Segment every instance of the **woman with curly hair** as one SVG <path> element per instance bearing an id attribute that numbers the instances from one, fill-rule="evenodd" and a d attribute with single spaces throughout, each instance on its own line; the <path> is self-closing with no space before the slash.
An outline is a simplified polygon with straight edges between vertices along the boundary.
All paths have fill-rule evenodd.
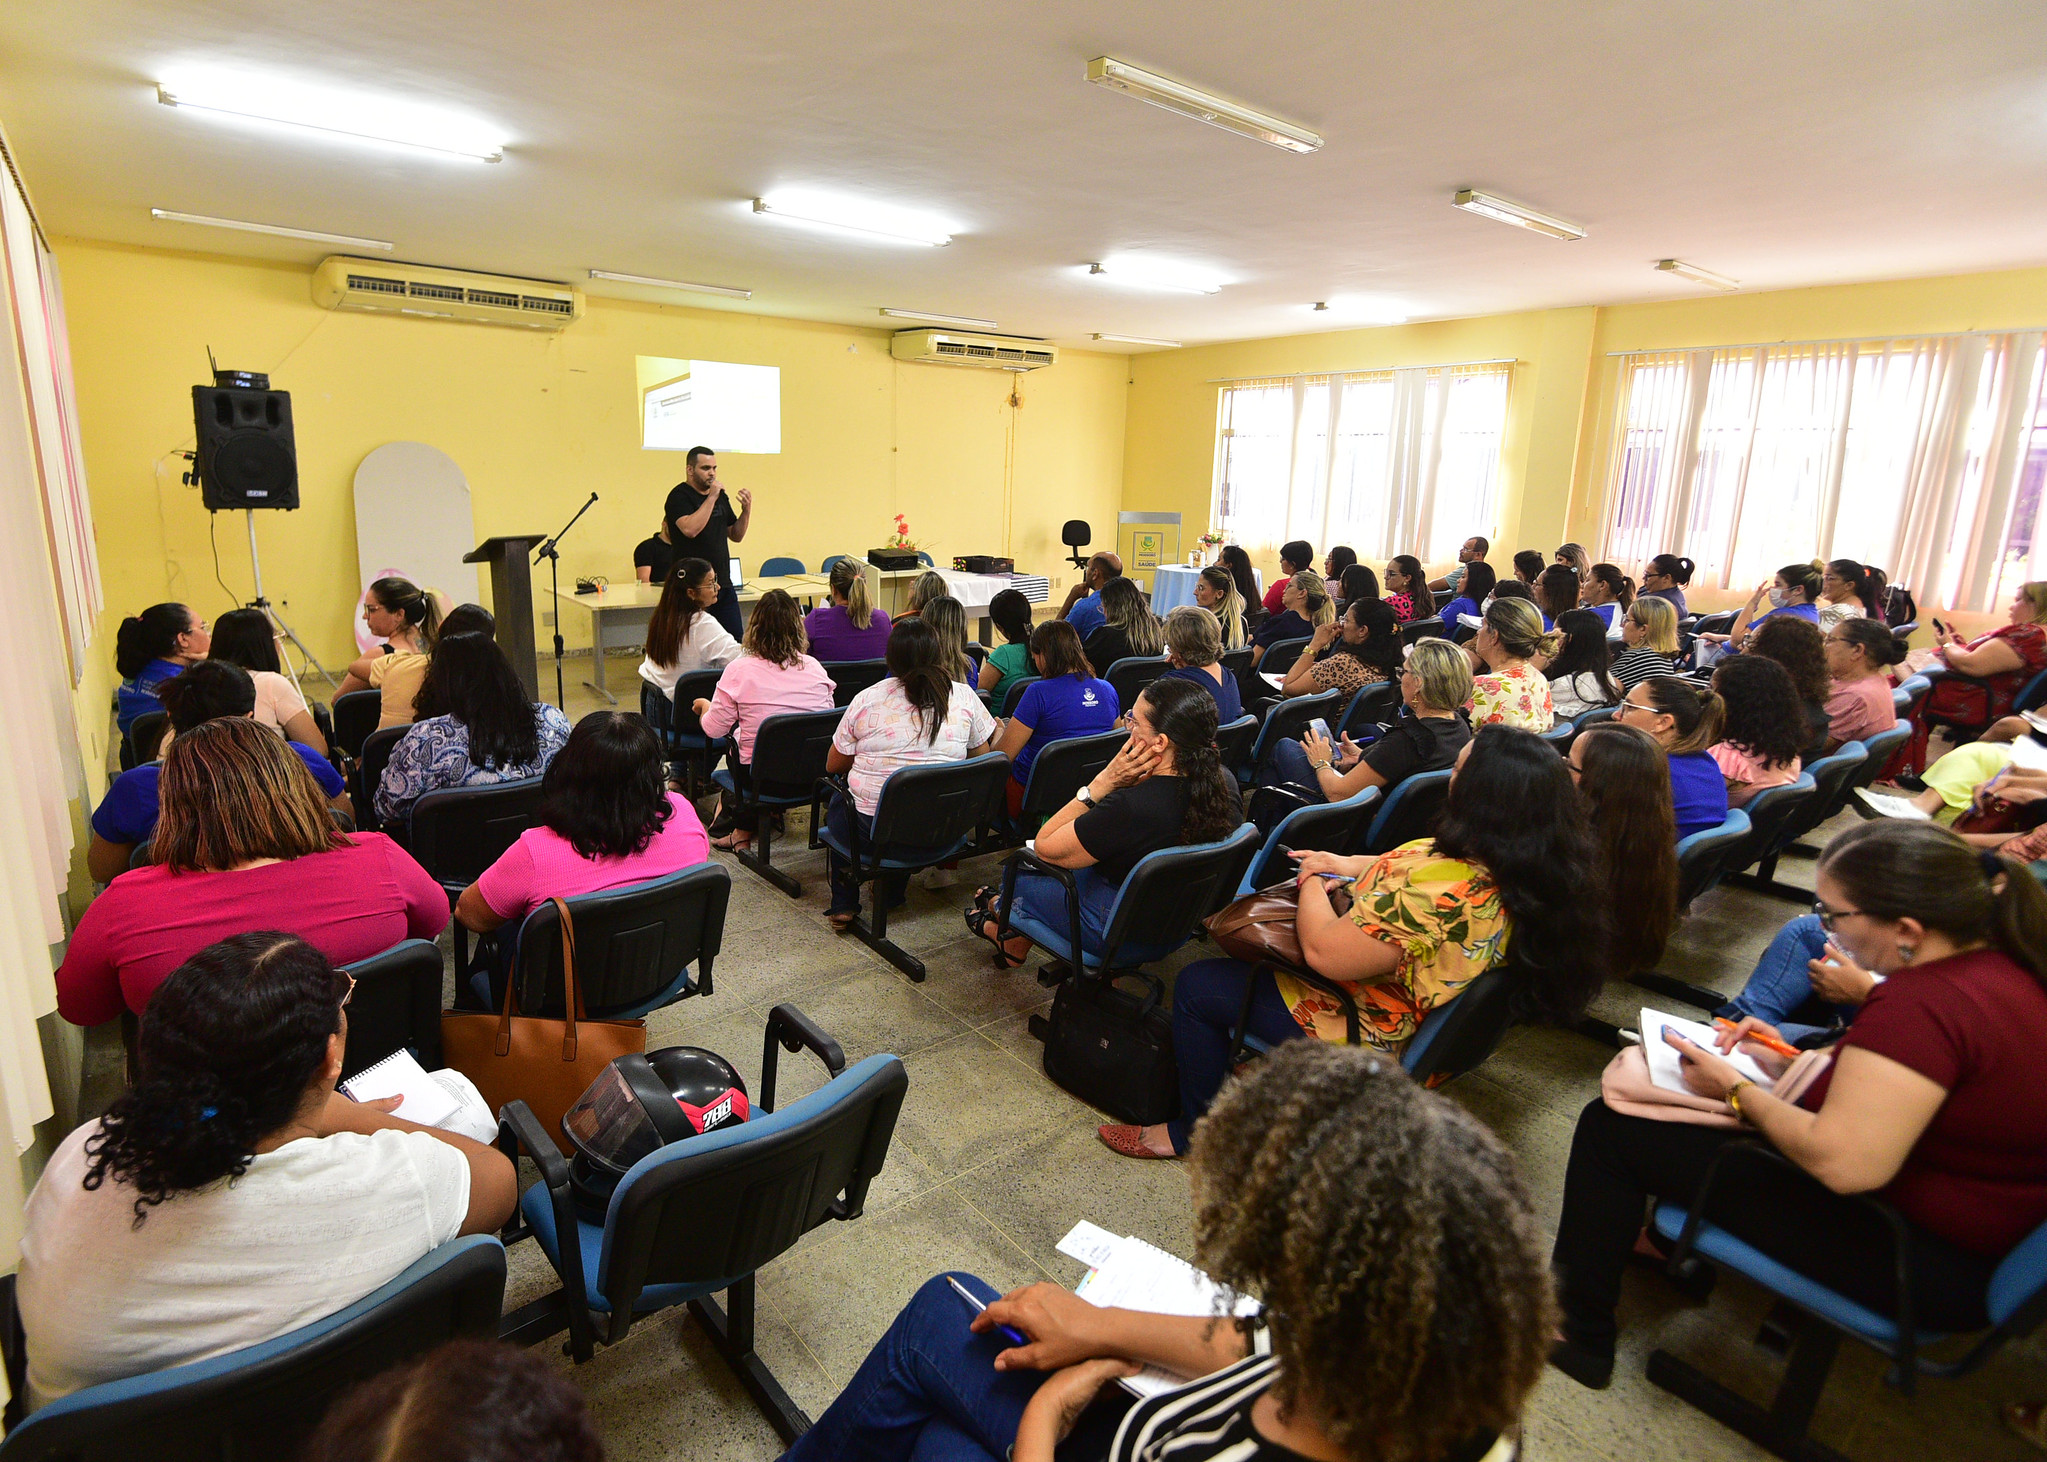
<path id="1" fill-rule="evenodd" d="M 1790 675 L 1781 665 L 1758 655 L 1725 658 L 1714 671 L 1713 688 L 1726 709 L 1720 740 L 1706 748 L 1726 779 L 1729 807 L 1742 807 L 1762 790 L 1796 781 L 1801 773 L 1800 748 L 1806 737 L 1806 723 Z"/>
<path id="2" fill-rule="evenodd" d="M 1346 857 L 1320 851 L 1298 853 L 1297 939 L 1307 968 L 1347 990 L 1358 1011 L 1358 1040 L 1397 1057 L 1430 1014 L 1511 956 L 1517 1005 L 1527 1014 L 1560 1020 L 1575 1018 L 1602 980 L 1607 962 L 1606 895 L 1589 819 L 1562 758 L 1538 736 L 1508 727 L 1485 727 L 1459 755 L 1434 833 L 1381 855 Z M 1188 1152 L 1193 1127 L 1228 1076 L 1232 1032 L 1248 1008 L 1248 1033 L 1270 1046 L 1308 1036 L 1339 1045 L 1351 1038 L 1344 1005 L 1322 988 L 1228 957 L 1190 963 L 1175 978 L 1172 1015 L 1181 1113 L 1168 1124 L 1103 1126 L 1098 1135 L 1113 1150 L 1132 1158 L 1167 1158 Z"/>
<path id="3" fill-rule="evenodd" d="M 1805 724 L 1800 753 L 1808 762 L 1824 755 L 1831 731 L 1831 719 L 1827 705 L 1834 691 L 1823 635 L 1817 626 L 1801 619 L 1781 617 L 1767 621 L 1751 635 L 1747 653 L 1776 661 L 1788 671 L 1798 695 Z"/>
<path id="4" fill-rule="evenodd" d="M 1383 1054 L 1304 1041 L 1276 1051 L 1232 1081 L 1198 1129 L 1191 1157 L 1196 1264 L 1232 1292 L 1257 1296 L 1263 1308 L 1242 1318 L 1170 1316 L 1094 1305 L 1042 1280 L 1004 1295 L 969 1274 L 942 1274 L 927 1282 L 899 1315 L 840 1396 L 785 1456 L 785 1462 L 924 1457 L 1050 1462 L 1053 1457 L 1121 1462 L 1307 1457 L 1502 1462 L 1543 1363 L 1554 1315 L 1538 1224 L 1512 1158 L 1486 1127 L 1451 1103 L 1410 1083 Z M 1149 1364 L 1195 1380 L 1138 1402 L 1113 1384 Z M 990 1304 L 973 1318 L 955 1286 Z"/>
<path id="5" fill-rule="evenodd" d="M 551 1462 L 603 1462 L 604 1450 L 581 1390 L 537 1350 L 496 1341 L 456 1340 L 376 1375 L 350 1390 L 329 1408 L 298 1462 Z"/>
<path id="6" fill-rule="evenodd" d="M 27 1203 L 16 1300 L 28 1339 L 31 1400 L 37 1406 L 86 1387 L 235 1351 L 311 1323 L 355 1302 L 457 1235 L 492 1232 L 510 1217 L 518 1193 L 513 1165 L 490 1146 L 395 1116 L 398 1099 L 360 1104 L 337 1094 L 354 981 L 303 939 L 272 931 L 240 934 L 200 950 L 164 980 L 141 1017 L 136 1084 L 99 1119 L 77 1128 L 58 1147 Z"/>

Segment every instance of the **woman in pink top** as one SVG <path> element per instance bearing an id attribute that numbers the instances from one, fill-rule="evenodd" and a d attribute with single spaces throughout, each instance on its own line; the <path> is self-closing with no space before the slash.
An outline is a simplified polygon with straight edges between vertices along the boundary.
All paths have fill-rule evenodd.
<path id="1" fill-rule="evenodd" d="M 709 861 L 708 835 L 687 799 L 668 790 L 662 748 L 655 732 L 638 716 L 612 710 L 583 717 L 544 773 L 540 825 L 527 831 L 460 896 L 455 915 L 466 928 L 482 933 L 521 918 L 552 897 L 569 898 L 650 881 Z"/>
<path id="2" fill-rule="evenodd" d="M 1832 678 L 1832 692 L 1824 705 L 1830 721 L 1828 748 L 1830 752 L 1850 740 L 1864 740 L 1896 726 L 1893 686 L 1885 672 L 1887 667 L 1901 663 L 1907 655 L 1907 644 L 1879 621 L 1860 617 L 1841 620 L 1826 634 L 1824 646 L 1827 667 Z"/>
<path id="3" fill-rule="evenodd" d="M 343 835 L 332 826 L 325 799 L 303 761 L 276 733 L 245 717 L 211 720 L 178 735 L 166 756 L 159 785 L 160 811 L 151 842 L 157 864 L 123 873 L 88 907 L 74 932 L 56 977 L 60 1012 L 75 1025 L 99 1025 L 126 1010 L 141 1014 L 157 986 L 197 951 L 232 935 L 263 929 L 297 934 L 338 965 L 367 957 L 411 937 L 433 939 L 449 923 L 446 893 L 406 852 L 380 833 Z"/>
<path id="4" fill-rule="evenodd" d="M 1721 740 L 1707 749 L 1727 783 L 1729 806 L 1741 807 L 1763 789 L 1796 781 L 1801 773 L 1800 749 L 1808 733 L 1801 700 L 1788 670 L 1777 662 L 1755 654 L 1723 657 L 1713 675 L 1713 690 L 1724 702 L 1725 716 Z"/>
<path id="5" fill-rule="evenodd" d="M 761 722 L 777 714 L 830 709 L 834 702 L 834 687 L 819 661 L 811 656 L 801 614 L 792 596 L 777 588 L 762 596 L 751 613 L 742 643 L 744 652 L 724 668 L 712 699 L 696 699 L 693 707 L 708 738 L 734 734 L 733 778 L 743 790 L 756 738 Z M 757 826 L 757 815 L 742 808 L 737 797 L 727 794 L 712 831 L 714 847 L 733 851 L 749 847 Z"/>

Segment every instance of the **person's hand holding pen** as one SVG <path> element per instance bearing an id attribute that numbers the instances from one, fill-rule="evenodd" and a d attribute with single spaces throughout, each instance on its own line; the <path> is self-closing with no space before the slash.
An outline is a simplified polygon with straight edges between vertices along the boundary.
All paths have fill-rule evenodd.
<path id="1" fill-rule="evenodd" d="M 1716 1016 L 1714 1045 L 1720 1053 L 1730 1053 L 1738 1047 L 1773 1079 L 1782 1074 L 1800 1053 L 1783 1040 L 1776 1028 L 1755 1017 L 1745 1017 L 1739 1022 Z"/>

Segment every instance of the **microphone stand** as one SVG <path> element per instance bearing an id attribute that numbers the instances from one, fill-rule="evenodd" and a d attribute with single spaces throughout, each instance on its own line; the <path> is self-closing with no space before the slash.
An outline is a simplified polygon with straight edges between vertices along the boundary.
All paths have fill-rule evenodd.
<path id="1" fill-rule="evenodd" d="M 564 527 L 535 550 L 536 557 L 549 560 L 551 587 L 555 608 L 553 647 L 557 681 L 557 706 L 566 713 L 563 662 L 565 649 L 561 626 L 558 567 L 559 557 L 557 545 L 591 505 L 598 501 L 598 495 L 594 490 Z M 596 637 L 593 629 L 593 638 L 599 638 L 593 647 L 593 653 L 602 656 L 601 637 Z"/>

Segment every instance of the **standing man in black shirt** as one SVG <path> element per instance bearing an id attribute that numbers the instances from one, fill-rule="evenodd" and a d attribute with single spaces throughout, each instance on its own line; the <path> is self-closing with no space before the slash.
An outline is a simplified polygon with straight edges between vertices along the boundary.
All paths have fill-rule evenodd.
<path id="1" fill-rule="evenodd" d="M 751 495 L 747 488 L 739 488 L 737 513 L 717 478 L 718 466 L 713 448 L 698 446 L 690 449 L 686 458 L 687 477 L 670 491 L 664 508 L 674 559 L 699 558 L 711 564 L 720 587 L 720 597 L 710 613 L 736 638 L 742 636 L 743 626 L 729 568 L 730 546 L 744 538 L 750 521 Z"/>

